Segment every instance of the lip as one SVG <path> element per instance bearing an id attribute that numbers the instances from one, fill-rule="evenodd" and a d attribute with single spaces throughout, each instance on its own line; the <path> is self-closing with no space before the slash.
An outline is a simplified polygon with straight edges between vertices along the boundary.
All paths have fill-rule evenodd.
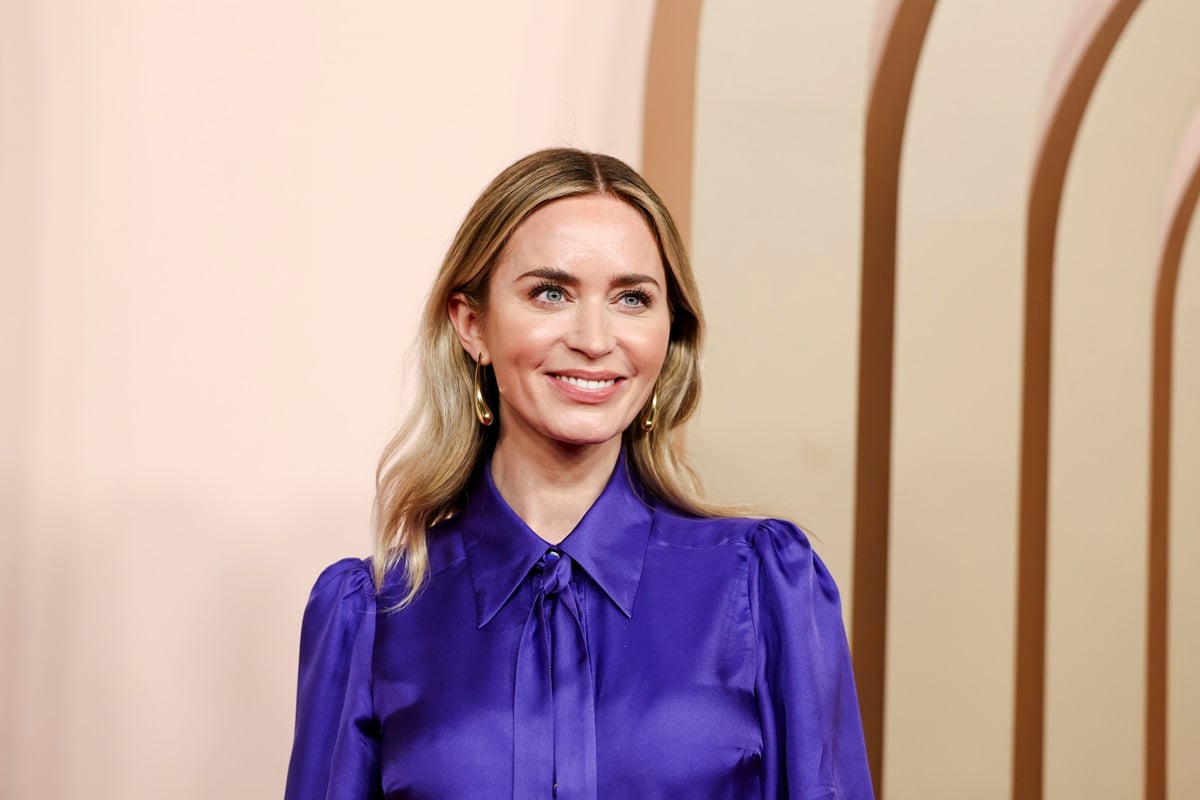
<path id="1" fill-rule="evenodd" d="M 609 380 L 618 380 L 622 378 L 621 374 L 609 371 L 599 371 L 576 369 L 568 369 L 566 370 L 553 370 L 547 371 L 547 375 L 556 376 L 569 377 L 578 379 L 598 381 Z"/>
<path id="2" fill-rule="evenodd" d="M 546 378 L 560 394 L 573 401 L 588 404 L 597 404 L 605 402 L 622 390 L 625 380 L 621 375 L 610 372 L 579 370 L 564 370 L 546 373 Z M 563 377 L 592 381 L 613 381 L 610 384 L 596 388 L 587 388 L 559 379 Z"/>

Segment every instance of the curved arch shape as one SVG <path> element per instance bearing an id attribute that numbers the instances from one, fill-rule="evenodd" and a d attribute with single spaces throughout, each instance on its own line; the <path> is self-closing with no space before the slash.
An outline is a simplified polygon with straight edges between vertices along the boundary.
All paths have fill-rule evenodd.
<path id="1" fill-rule="evenodd" d="M 1049 427 L 1051 379 L 1052 295 L 1055 246 L 1061 201 L 1067 170 L 1083 116 L 1102 70 L 1141 0 L 1083 0 L 1077 4 L 1048 86 L 1047 99 L 1042 111 L 1027 211 L 1024 340 L 1019 498 L 1017 613 L 1012 788 L 1013 800 L 1041 800 L 1043 794 L 1046 583 Z"/>
<path id="2" fill-rule="evenodd" d="M 871 55 L 870 87 L 865 120 L 864 174 L 854 538 L 852 628 L 854 663 L 868 755 L 877 796 L 882 798 L 883 725 L 885 692 L 891 442 L 893 391 L 896 237 L 901 155 L 908 108 L 917 66 L 937 0 L 881 0 L 877 8 Z"/>
<path id="3" fill-rule="evenodd" d="M 643 174 L 671 210 L 685 244 L 690 245 L 694 133 L 695 93 L 699 28 L 702 0 L 658 0 L 652 26 L 645 90 L 643 126 Z"/>
<path id="4" fill-rule="evenodd" d="M 1166 800 L 1167 736 L 1170 507 L 1170 481 L 1174 324 L 1178 277 L 1184 247 L 1200 193 L 1200 109 L 1198 107 L 1182 140 L 1169 180 L 1160 244 L 1153 327 L 1149 498 L 1145 742 L 1144 784 L 1146 800 Z"/>

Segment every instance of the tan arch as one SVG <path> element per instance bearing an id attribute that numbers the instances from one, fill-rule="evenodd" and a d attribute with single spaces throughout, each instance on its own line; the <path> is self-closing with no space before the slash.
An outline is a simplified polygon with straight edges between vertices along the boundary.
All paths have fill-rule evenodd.
<path id="1" fill-rule="evenodd" d="M 652 27 L 645 89 L 643 133 L 643 174 L 671 210 L 684 241 L 690 245 L 692 198 L 695 98 L 695 88 L 701 0 L 658 0 Z"/>
<path id="2" fill-rule="evenodd" d="M 1153 328 L 1149 502 L 1146 707 L 1145 712 L 1145 800 L 1166 800 L 1168 668 L 1168 599 L 1170 524 L 1169 516 L 1174 324 L 1178 278 L 1183 250 L 1200 193 L 1200 111 L 1198 107 L 1182 140 L 1169 180 L 1160 245 Z"/>
<path id="3" fill-rule="evenodd" d="M 936 0 L 881 0 L 877 7 L 871 54 L 870 88 L 865 121 L 863 222 L 858 393 L 852 617 L 853 656 L 867 747 L 876 793 L 882 799 L 884 708 L 885 695 L 891 442 L 893 399 L 894 327 L 897 219 L 901 154 L 908 107 L 918 63 Z"/>
<path id="4" fill-rule="evenodd" d="M 1024 346 L 1019 501 L 1018 566 L 1012 791 L 1013 800 L 1039 800 L 1043 797 L 1044 743 L 1045 624 L 1049 425 L 1051 376 L 1052 289 L 1055 245 L 1060 206 L 1067 170 L 1082 118 L 1101 72 L 1140 0 L 1085 0 L 1076 6 L 1049 82 L 1046 102 L 1042 110 L 1027 212 Z"/>

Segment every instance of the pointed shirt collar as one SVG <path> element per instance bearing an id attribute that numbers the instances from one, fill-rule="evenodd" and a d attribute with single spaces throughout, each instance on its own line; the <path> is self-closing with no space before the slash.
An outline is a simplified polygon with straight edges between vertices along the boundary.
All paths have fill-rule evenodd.
<path id="1" fill-rule="evenodd" d="M 640 582 L 654 511 L 631 475 L 623 451 L 604 490 L 570 534 L 554 548 L 567 554 L 629 618 Z M 534 533 L 500 495 L 491 477 L 490 458 L 474 476 L 459 525 L 476 600 L 479 628 L 485 626 L 506 603 L 551 545 Z"/>

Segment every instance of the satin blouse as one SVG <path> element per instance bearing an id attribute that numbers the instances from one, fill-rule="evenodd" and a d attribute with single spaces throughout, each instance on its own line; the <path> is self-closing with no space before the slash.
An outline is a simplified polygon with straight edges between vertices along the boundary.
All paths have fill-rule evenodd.
<path id="1" fill-rule="evenodd" d="M 398 569 L 375 592 L 369 560 L 344 559 L 322 572 L 312 592 L 302 622 L 296 729 L 284 800 L 476 800 L 583 800 L 872 798 L 872 793 L 850 660 L 835 584 L 800 529 L 773 519 L 697 518 L 677 514 L 648 499 L 621 459 L 600 497 L 568 537 L 553 548 L 536 535 L 501 498 L 485 466 L 472 481 L 464 511 L 429 530 L 430 579 L 410 606 L 391 612 L 404 592 Z"/>

